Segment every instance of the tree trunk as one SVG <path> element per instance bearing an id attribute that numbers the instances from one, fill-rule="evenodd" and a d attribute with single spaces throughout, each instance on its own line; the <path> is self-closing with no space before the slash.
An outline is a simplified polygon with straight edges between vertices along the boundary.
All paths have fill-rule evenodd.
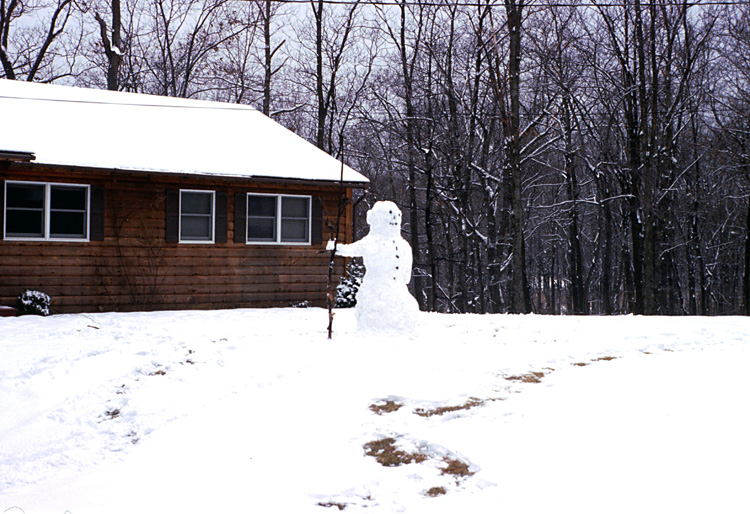
<path id="1" fill-rule="evenodd" d="M 602 310 L 604 314 L 609 315 L 613 314 L 612 291 L 611 281 L 612 273 L 612 218 L 610 209 L 606 206 L 604 207 L 603 230 L 600 235 L 604 241 L 604 245 L 601 274 Z"/>
<path id="2" fill-rule="evenodd" d="M 327 116 L 326 99 L 324 91 L 323 64 L 323 14 L 324 0 L 317 0 L 317 6 L 313 2 L 313 11 L 315 19 L 316 71 L 316 91 L 317 109 L 316 132 L 316 146 L 322 150 L 327 151 L 325 143 L 325 125 Z"/>
<path id="3" fill-rule="evenodd" d="M 99 13 L 95 13 L 95 18 L 99 24 L 102 42 L 108 62 L 107 75 L 107 86 L 109 91 L 118 91 L 120 86 L 119 81 L 119 71 L 122 60 L 121 23 L 121 15 L 120 0 L 112 0 L 112 17 L 111 40 L 107 32 L 107 27 L 106 23 Z"/>
<path id="4" fill-rule="evenodd" d="M 420 239 L 417 190 L 417 175 L 415 159 L 416 149 L 416 128 L 412 94 L 413 70 L 413 62 L 410 67 L 406 46 L 406 4 L 402 2 L 400 6 L 400 28 L 399 35 L 401 66 L 404 87 L 406 144 L 408 176 L 409 226 L 412 252 L 414 267 L 417 271 L 413 276 L 414 287 L 417 300 L 420 310 L 426 310 L 426 301 L 423 291 L 424 287 L 422 274 L 419 270 L 421 265 L 420 250 Z"/>
<path id="5" fill-rule="evenodd" d="M 568 198 L 570 204 L 568 224 L 569 274 L 569 280 L 571 285 L 572 303 L 572 313 L 578 315 L 588 314 L 588 304 L 585 293 L 583 260 L 579 232 L 579 223 L 577 210 L 578 188 L 574 159 L 575 153 L 573 147 L 571 111 L 569 99 L 565 98 L 563 102 L 563 125 L 565 149 L 564 153 L 565 175 Z"/>
<path id="6" fill-rule="evenodd" d="M 523 0 L 517 3 L 516 0 L 505 0 L 505 4 L 508 23 L 509 39 L 509 61 L 508 65 L 509 79 L 510 108 L 509 125 L 509 140 L 507 144 L 507 167 L 510 180 L 511 192 L 511 220 L 512 246 L 513 255 L 512 260 L 512 313 L 529 313 L 531 309 L 526 272 L 524 230 L 525 208 L 522 193 L 522 179 L 520 166 L 521 156 L 520 127 L 520 75 L 522 12 L 524 4 Z"/>
<path id="7" fill-rule="evenodd" d="M 745 315 L 750 316 L 750 200 L 748 203 L 748 212 L 746 221 L 745 242 L 744 268 L 743 285 L 743 295 Z"/>
<path id="8" fill-rule="evenodd" d="M 427 299 L 427 310 L 432 311 L 437 311 L 437 294 L 439 285 L 439 281 L 437 259 L 435 245 L 435 239 L 433 217 L 433 203 L 434 199 L 433 182 L 432 148 L 429 148 L 426 159 L 426 188 L 425 211 L 425 233 L 427 241 L 426 257 L 430 271 L 430 286 L 426 295 Z"/>
<path id="9" fill-rule="evenodd" d="M 271 0 L 266 0 L 263 13 L 263 26 L 264 48 L 264 70 L 263 93 L 263 103 L 262 108 L 265 115 L 270 117 L 271 97 L 271 81 L 273 73 L 272 64 L 271 35 L 271 27 L 270 23 L 271 15 Z"/>

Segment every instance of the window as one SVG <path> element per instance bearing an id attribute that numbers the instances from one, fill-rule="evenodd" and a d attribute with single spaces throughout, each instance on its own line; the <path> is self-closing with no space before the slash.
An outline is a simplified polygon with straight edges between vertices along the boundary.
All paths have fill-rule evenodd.
<path id="1" fill-rule="evenodd" d="M 247 242 L 261 243 L 310 244 L 311 196 L 296 196 L 247 194 Z"/>
<path id="2" fill-rule="evenodd" d="M 215 193 L 212 191 L 196 191 L 180 190 L 180 213 L 179 242 L 206 242 L 210 243 L 214 242 L 214 233 Z"/>
<path id="3" fill-rule="evenodd" d="M 45 240 L 89 240 L 89 186 L 79 185 L 21 182 L 5 182 L 5 218 L 4 230 L 5 238 L 14 239 Z"/>
<path id="4" fill-rule="evenodd" d="M 274 196 L 268 196 L 248 195 L 248 203 L 247 240 L 257 242 L 277 242 L 277 210 L 278 197 Z"/>

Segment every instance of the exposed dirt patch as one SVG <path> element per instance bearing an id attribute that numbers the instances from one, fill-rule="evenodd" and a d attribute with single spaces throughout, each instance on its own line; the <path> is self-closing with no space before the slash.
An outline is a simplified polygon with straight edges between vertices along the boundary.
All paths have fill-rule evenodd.
<path id="1" fill-rule="evenodd" d="M 452 412 L 463 410 L 467 410 L 485 405 L 487 401 L 497 401 L 502 399 L 500 398 L 492 398 L 487 400 L 483 400 L 473 397 L 466 402 L 460 405 L 439 407 L 432 409 L 428 409 L 418 408 L 414 410 L 414 413 L 423 417 L 429 417 L 437 415 L 441 415 Z"/>
<path id="2" fill-rule="evenodd" d="M 149 376 L 163 376 L 167 374 L 165 370 L 159 370 L 149 373 Z"/>
<path id="3" fill-rule="evenodd" d="M 575 366 L 583 367 L 588 365 L 588 363 L 583 362 L 580 362 L 576 363 L 571 364 Z"/>
<path id="4" fill-rule="evenodd" d="M 605 357 L 595 358 L 597 359 L 592 359 L 592 362 L 603 361 L 607 361 L 616 360 L 617 358 L 618 357 L 606 356 Z"/>
<path id="5" fill-rule="evenodd" d="M 475 474 L 469 470 L 469 465 L 457 459 L 451 459 L 445 458 L 444 461 L 446 463 L 446 467 L 442 468 L 441 474 L 448 474 L 452 475 L 457 478 L 462 477 L 470 476 Z"/>
<path id="6" fill-rule="evenodd" d="M 191 359 L 193 358 L 188 357 L 181 363 L 184 364 L 189 364 L 194 365 L 195 363 L 196 362 Z M 190 349 L 188 349 L 188 356 L 192 355 L 195 353 L 194 350 Z"/>
<path id="7" fill-rule="evenodd" d="M 414 462 L 419 463 L 424 462 L 429 456 L 419 453 L 410 453 L 397 449 L 395 445 L 396 441 L 394 438 L 384 438 L 382 439 L 369 442 L 364 445 L 366 455 L 374 457 L 379 464 L 388 467 L 393 467 Z"/>
<path id="8" fill-rule="evenodd" d="M 425 495 L 431 497 L 436 497 L 441 495 L 445 495 L 447 492 L 445 488 L 443 487 L 433 487 L 426 491 Z"/>
<path id="9" fill-rule="evenodd" d="M 120 416 L 121 412 L 119 409 L 115 408 L 116 409 L 110 409 L 105 412 L 105 416 L 109 419 L 114 419 Z"/>
<path id="10" fill-rule="evenodd" d="M 369 409 L 379 415 L 386 413 L 394 412 L 400 409 L 404 405 L 390 400 L 382 404 L 370 404 Z"/>
<path id="11" fill-rule="evenodd" d="M 329 508 L 332 507 L 337 507 L 340 512 L 346 508 L 346 504 L 341 503 L 329 502 L 324 503 L 319 501 L 318 506 Z"/>
<path id="12" fill-rule="evenodd" d="M 506 380 L 513 381 L 517 381 L 525 383 L 540 383 L 545 374 L 542 372 L 531 372 L 523 375 L 509 376 L 505 377 Z"/>

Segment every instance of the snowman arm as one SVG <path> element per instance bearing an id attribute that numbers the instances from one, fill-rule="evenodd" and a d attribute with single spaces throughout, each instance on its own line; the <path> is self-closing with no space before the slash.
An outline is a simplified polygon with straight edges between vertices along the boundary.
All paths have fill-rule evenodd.
<path id="1" fill-rule="evenodd" d="M 344 257 L 355 257 L 362 256 L 363 247 L 362 240 L 349 244 L 337 243 L 336 248 L 336 255 Z"/>
<path id="2" fill-rule="evenodd" d="M 409 244 L 404 240 L 402 244 L 406 249 L 400 257 L 402 264 L 400 267 L 401 275 L 403 282 L 408 285 L 411 280 L 412 274 L 413 258 L 411 248 Z"/>

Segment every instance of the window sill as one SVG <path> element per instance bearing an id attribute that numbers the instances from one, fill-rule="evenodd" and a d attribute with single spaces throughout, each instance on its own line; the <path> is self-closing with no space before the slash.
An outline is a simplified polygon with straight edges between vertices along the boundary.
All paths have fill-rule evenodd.
<path id="1" fill-rule="evenodd" d="M 312 246 L 312 242 L 287 242 L 265 241 L 248 241 L 244 244 L 248 245 L 258 245 L 267 246 L 271 245 L 276 246 Z"/>
<path id="2" fill-rule="evenodd" d="M 21 242 L 56 242 L 79 243 L 87 243 L 91 241 L 87 238 L 84 239 L 76 238 L 41 238 L 21 237 L 5 236 L 4 239 L 6 241 Z"/>

